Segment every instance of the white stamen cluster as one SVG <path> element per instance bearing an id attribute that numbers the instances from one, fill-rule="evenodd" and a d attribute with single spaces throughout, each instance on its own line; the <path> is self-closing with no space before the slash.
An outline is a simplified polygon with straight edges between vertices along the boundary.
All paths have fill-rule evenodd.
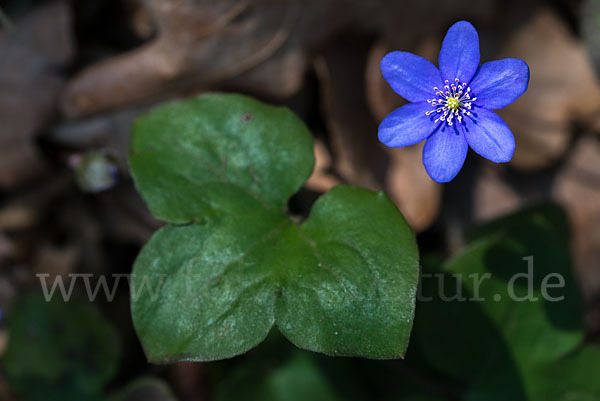
<path id="1" fill-rule="evenodd" d="M 436 109 L 426 112 L 427 117 L 433 113 L 442 114 L 433 122 L 437 124 L 440 121 L 446 121 L 449 126 L 453 125 L 452 119 L 456 118 L 460 124 L 464 115 L 469 116 L 473 101 L 477 99 L 476 97 L 471 98 L 471 90 L 465 82 L 461 84 L 457 77 L 451 85 L 448 80 L 445 80 L 443 89 L 433 88 L 436 92 L 437 98 L 429 99 L 426 101 L 433 106 L 437 106 Z"/>

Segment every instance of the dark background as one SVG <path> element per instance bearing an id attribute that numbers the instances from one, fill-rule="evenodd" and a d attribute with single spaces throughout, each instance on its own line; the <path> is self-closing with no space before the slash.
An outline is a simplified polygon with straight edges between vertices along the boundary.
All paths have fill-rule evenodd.
<path id="1" fill-rule="evenodd" d="M 527 1 L 477 0 L 440 1 L 278 0 L 247 1 L 221 0 L 84 0 L 58 1 L 0 0 L 3 15 L 0 34 L 0 304 L 4 320 L 10 319 L 9 308 L 24 292 L 39 289 L 38 273 L 67 277 L 68 273 L 128 274 L 138 250 L 160 224 L 147 212 L 127 173 L 128 138 L 134 118 L 160 102 L 210 91 L 233 91 L 249 94 L 265 101 L 289 106 L 305 120 L 316 137 L 317 167 L 313 176 L 289 206 L 295 213 L 307 214 L 315 198 L 336 184 L 345 182 L 388 192 L 417 233 L 421 250 L 447 257 L 463 245 L 466 228 L 540 200 L 555 200 L 565 207 L 571 226 L 571 246 L 575 270 L 586 304 L 586 336 L 596 340 L 600 332 L 600 118 L 600 2 L 568 0 Z M 462 171 L 452 183 L 442 186 L 430 180 L 421 163 L 422 144 L 400 149 L 386 148 L 377 141 L 377 125 L 389 112 L 402 105 L 402 99 L 390 89 L 379 73 L 379 60 L 391 50 L 411 51 L 435 62 L 444 33 L 455 21 L 465 19 L 474 24 L 480 35 L 482 62 L 508 57 L 524 58 L 532 70 L 529 91 L 500 113 L 516 135 L 517 149 L 512 162 L 498 166 L 470 152 Z M 117 374 L 107 387 L 115 390 L 141 375 L 152 374 L 163 378 L 182 400 L 210 400 L 213 373 L 228 369 L 225 363 L 208 368 L 201 364 L 182 363 L 164 367 L 148 366 L 131 325 L 127 289 L 121 288 L 113 302 L 99 301 L 98 306 L 117 329 L 121 352 Z M 14 392 L 0 374 L 0 400 L 15 400 Z M 6 329 L 0 325 L 0 357 L 7 345 Z"/>

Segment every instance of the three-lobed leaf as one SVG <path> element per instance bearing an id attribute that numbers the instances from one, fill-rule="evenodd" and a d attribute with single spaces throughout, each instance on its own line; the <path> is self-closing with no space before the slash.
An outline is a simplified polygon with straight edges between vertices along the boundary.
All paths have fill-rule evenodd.
<path id="1" fill-rule="evenodd" d="M 385 195 L 349 186 L 336 187 L 316 202 L 309 218 L 300 225 L 287 215 L 287 202 L 309 176 L 314 164 L 311 135 L 301 121 L 287 109 L 273 107 L 239 95 L 211 94 L 161 107 L 138 121 L 133 133 L 130 165 L 137 186 L 154 215 L 171 223 L 157 232 L 146 245 L 135 262 L 132 298 L 132 310 L 135 327 L 149 358 L 156 362 L 223 359 L 243 353 L 260 343 L 275 325 L 292 342 L 299 347 L 328 354 L 385 358 L 401 357 L 405 351 L 411 330 L 418 273 L 418 254 L 413 234 L 395 205 Z"/>

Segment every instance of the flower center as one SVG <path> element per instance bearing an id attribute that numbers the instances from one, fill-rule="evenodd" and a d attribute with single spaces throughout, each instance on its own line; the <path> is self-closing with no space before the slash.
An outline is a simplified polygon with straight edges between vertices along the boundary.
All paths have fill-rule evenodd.
<path id="1" fill-rule="evenodd" d="M 440 121 L 445 121 L 450 126 L 454 125 L 452 121 L 455 117 L 461 124 L 464 115 L 469 116 L 472 104 L 477 98 L 471 96 L 471 90 L 465 82 L 461 84 L 457 77 L 451 85 L 447 79 L 442 90 L 436 87 L 433 88 L 437 97 L 426 101 L 437 108 L 426 112 L 427 117 L 433 113 L 440 114 L 434 122 L 436 124 Z"/>
<path id="2" fill-rule="evenodd" d="M 459 108 L 459 100 L 455 97 L 451 97 L 447 99 L 447 106 L 452 110 L 450 111 L 454 111 Z"/>

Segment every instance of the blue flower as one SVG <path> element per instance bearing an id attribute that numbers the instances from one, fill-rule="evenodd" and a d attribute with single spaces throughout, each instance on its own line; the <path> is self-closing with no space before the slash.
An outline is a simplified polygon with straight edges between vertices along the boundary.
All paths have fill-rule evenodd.
<path id="1" fill-rule="evenodd" d="M 514 136 L 504 121 L 492 110 L 502 108 L 512 103 L 526 91 L 529 81 L 529 68 L 523 60 L 510 58 L 486 63 L 480 66 L 479 40 L 477 32 L 469 22 L 459 21 L 450 28 L 444 39 L 438 60 L 439 70 L 428 60 L 410 53 L 397 51 L 387 54 L 381 61 L 382 74 L 394 91 L 412 103 L 403 106 L 388 115 L 379 127 L 379 140 L 389 147 L 401 147 L 415 144 L 427 138 L 423 151 L 423 162 L 426 170 L 432 179 L 441 183 L 451 181 L 462 168 L 469 147 L 482 156 L 496 163 L 506 162 L 512 159 L 515 147 Z"/>

